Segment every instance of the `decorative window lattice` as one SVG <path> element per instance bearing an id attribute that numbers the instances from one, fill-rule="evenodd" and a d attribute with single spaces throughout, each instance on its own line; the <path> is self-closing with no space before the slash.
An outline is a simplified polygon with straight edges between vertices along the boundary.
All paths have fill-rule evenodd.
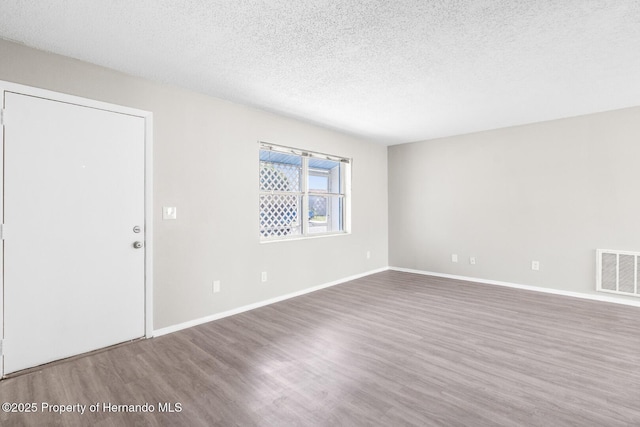
<path id="1" fill-rule="evenodd" d="M 319 216 L 327 216 L 327 198 L 322 196 L 309 196 L 309 208 L 310 212 L 309 217 Z"/>
<path id="2" fill-rule="evenodd" d="M 265 238 L 301 234 L 301 227 L 300 220 L 301 206 L 299 193 L 301 185 L 301 165 L 274 162 L 260 161 L 260 192 L 271 192 L 271 194 L 260 194 L 260 225 L 261 235 Z"/>
<path id="3" fill-rule="evenodd" d="M 276 191 L 299 192 L 300 190 L 301 176 L 301 167 L 297 165 L 269 162 L 264 162 L 260 162 L 260 191 Z"/>
<path id="4" fill-rule="evenodd" d="M 260 195 L 260 225 L 261 235 L 266 238 L 271 237 L 280 237 L 290 235 L 297 235 L 301 234 L 300 220 L 301 204 L 299 195 L 281 194 L 270 194 L 266 195 Z"/>

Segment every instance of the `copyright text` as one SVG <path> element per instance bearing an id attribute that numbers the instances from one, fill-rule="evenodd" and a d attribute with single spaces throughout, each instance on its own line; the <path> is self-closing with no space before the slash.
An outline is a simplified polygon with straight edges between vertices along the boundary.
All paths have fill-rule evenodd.
<path id="1" fill-rule="evenodd" d="M 22 403 L 8 402 L 2 404 L 2 411 L 6 413 L 54 413 L 58 414 L 75 413 L 82 415 L 86 413 L 151 413 L 155 412 L 164 413 L 180 413 L 183 409 L 182 403 L 178 402 L 166 402 L 135 404 L 117 404 L 109 402 L 97 402 L 93 404 L 62 404 L 46 402 L 37 403 L 33 402 Z"/>

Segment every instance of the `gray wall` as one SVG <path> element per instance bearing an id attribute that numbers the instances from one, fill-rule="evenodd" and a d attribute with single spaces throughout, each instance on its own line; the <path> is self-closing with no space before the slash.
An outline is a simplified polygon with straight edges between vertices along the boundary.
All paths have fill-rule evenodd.
<path id="1" fill-rule="evenodd" d="M 389 180 L 390 266 L 400 267 L 586 293 L 595 293 L 595 248 L 640 251 L 640 107 L 591 115 L 389 147 Z M 531 271 L 531 260 L 541 261 L 541 271 Z M 452 252 L 461 256 L 458 264 L 450 262 Z M 477 257 L 477 265 L 469 265 L 469 256 Z"/>
<path id="2" fill-rule="evenodd" d="M 154 325 L 156 329 L 203 317 L 386 266 L 388 260 L 387 219 L 387 148 L 337 132 L 177 88 L 141 79 L 89 64 L 0 40 L 0 79 L 154 112 L 154 214 L 155 252 Z M 352 235 L 265 244 L 259 244 L 258 225 L 258 140 L 353 158 L 352 201 Z M 178 206 L 178 221 L 162 221 L 161 206 Z M 211 288 L 214 279 L 221 279 L 221 293 L 213 295 Z M 260 271 L 267 271 L 269 279 L 265 284 L 260 282 Z M 371 259 L 366 259 L 366 251 L 371 251 Z"/>

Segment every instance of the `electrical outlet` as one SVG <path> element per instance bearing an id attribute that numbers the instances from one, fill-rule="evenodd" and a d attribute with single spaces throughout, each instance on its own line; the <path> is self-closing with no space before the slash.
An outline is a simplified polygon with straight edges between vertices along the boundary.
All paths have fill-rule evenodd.
<path id="1" fill-rule="evenodd" d="M 531 269 L 535 271 L 539 271 L 540 269 L 540 262 L 535 260 L 531 262 Z"/>
<path id="2" fill-rule="evenodd" d="M 371 258 L 371 253 L 372 252 L 368 251 L 366 253 L 366 258 L 369 259 Z"/>
<path id="3" fill-rule="evenodd" d="M 471 265 L 475 265 L 476 263 L 476 257 L 473 257 L 473 256 L 469 258 L 469 262 Z"/>
<path id="4" fill-rule="evenodd" d="M 219 280 L 215 280 L 214 282 L 213 280 L 213 288 L 212 286 L 213 293 L 217 293 L 220 292 L 220 282 Z"/>
<path id="5" fill-rule="evenodd" d="M 458 261 L 458 255 L 456 254 L 452 254 L 451 256 L 451 260 L 453 263 L 457 263 Z"/>
<path id="6" fill-rule="evenodd" d="M 261 281 L 263 282 L 267 282 L 267 272 L 262 272 L 261 275 Z"/>

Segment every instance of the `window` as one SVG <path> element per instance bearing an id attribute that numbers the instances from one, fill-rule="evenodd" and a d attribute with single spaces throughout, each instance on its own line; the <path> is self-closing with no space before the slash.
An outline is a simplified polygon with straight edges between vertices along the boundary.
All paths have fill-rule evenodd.
<path id="1" fill-rule="evenodd" d="M 334 156 L 260 143 L 259 166 L 259 219 L 261 240 L 275 240 L 305 237 L 326 234 L 348 233 L 348 218 L 350 170 L 350 160 Z"/>

